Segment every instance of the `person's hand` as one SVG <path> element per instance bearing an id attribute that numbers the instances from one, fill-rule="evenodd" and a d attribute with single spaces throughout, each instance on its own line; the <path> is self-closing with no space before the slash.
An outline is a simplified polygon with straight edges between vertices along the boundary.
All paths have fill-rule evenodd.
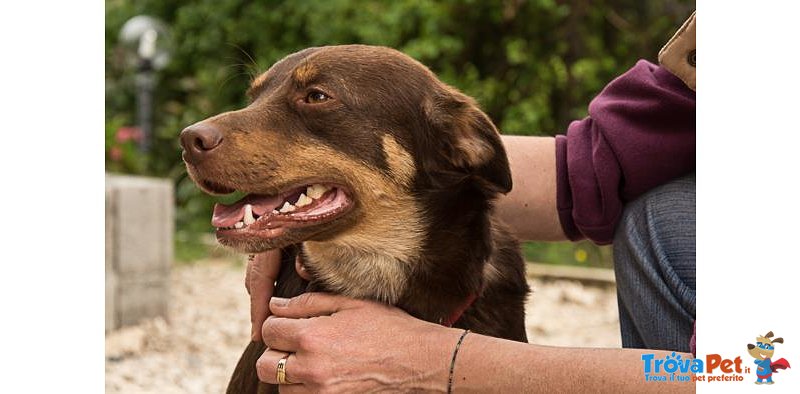
<path id="1" fill-rule="evenodd" d="M 285 368 L 287 380 L 295 384 L 280 386 L 281 392 L 359 392 L 383 390 L 428 390 L 445 391 L 447 384 L 451 352 L 461 332 L 414 318 L 399 309 L 376 303 L 320 293 L 307 293 L 291 299 L 272 298 L 270 305 L 272 314 L 263 325 L 262 335 L 269 349 L 259 359 L 256 366 L 259 379 L 266 383 L 277 384 L 276 374 L 278 361 L 289 353 Z"/>
<path id="2" fill-rule="evenodd" d="M 264 322 L 269 315 L 268 303 L 274 292 L 274 285 L 279 273 L 281 262 L 281 251 L 277 249 L 250 256 L 248 260 L 245 277 L 245 286 L 250 297 L 251 335 L 253 341 L 261 341 L 261 328 Z M 310 276 L 300 262 L 300 260 L 296 260 L 295 268 L 299 275 L 306 280 L 310 280 Z"/>
<path id="3" fill-rule="evenodd" d="M 253 341 L 261 341 L 261 327 L 269 314 L 268 301 L 272 297 L 274 290 L 274 285 L 280 269 L 281 259 L 281 250 L 271 250 L 271 251 L 249 256 L 245 277 L 245 286 L 250 297 L 251 337 Z"/>

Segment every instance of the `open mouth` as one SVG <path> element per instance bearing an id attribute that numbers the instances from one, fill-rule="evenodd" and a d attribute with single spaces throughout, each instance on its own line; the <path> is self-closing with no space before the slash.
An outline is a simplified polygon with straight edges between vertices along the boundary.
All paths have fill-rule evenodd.
<path id="1" fill-rule="evenodd" d="M 213 211 L 212 224 L 217 230 L 217 238 L 256 237 L 262 239 L 273 239 L 281 237 L 287 229 L 315 226 L 332 221 L 349 211 L 353 203 L 344 187 L 335 184 L 315 183 L 291 189 L 273 196 L 250 194 L 230 205 L 216 204 Z M 214 184 L 215 191 L 233 191 L 221 185 Z"/>

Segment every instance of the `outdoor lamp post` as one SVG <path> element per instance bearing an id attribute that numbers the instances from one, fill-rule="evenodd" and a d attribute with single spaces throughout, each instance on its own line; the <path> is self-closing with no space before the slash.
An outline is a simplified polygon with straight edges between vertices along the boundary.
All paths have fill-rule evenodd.
<path id="1" fill-rule="evenodd" d="M 153 129 L 153 95 L 156 84 L 156 71 L 164 68 L 169 61 L 168 40 L 168 30 L 165 24 L 157 19 L 146 15 L 139 15 L 131 18 L 124 24 L 120 32 L 120 39 L 122 43 L 129 47 L 130 59 L 136 71 L 135 83 L 137 91 L 137 122 L 142 134 L 140 141 L 140 149 L 145 152 L 149 151 Z"/>

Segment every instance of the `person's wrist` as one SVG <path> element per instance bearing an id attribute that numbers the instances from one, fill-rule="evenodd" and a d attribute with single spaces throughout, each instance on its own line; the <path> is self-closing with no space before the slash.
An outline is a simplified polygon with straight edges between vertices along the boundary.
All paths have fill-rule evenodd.
<path id="1" fill-rule="evenodd" d="M 418 377 L 409 382 L 411 387 L 404 388 L 410 390 L 419 390 L 439 392 L 446 392 L 447 388 L 452 357 L 456 344 L 464 331 L 463 329 L 449 328 L 437 324 L 425 322 L 424 326 L 412 333 L 411 339 L 419 341 L 419 346 L 410 346 L 413 376 Z"/>

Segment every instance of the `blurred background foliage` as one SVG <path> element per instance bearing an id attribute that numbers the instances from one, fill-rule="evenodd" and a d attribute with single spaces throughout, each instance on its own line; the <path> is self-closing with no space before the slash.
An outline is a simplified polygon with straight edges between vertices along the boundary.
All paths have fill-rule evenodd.
<path id="1" fill-rule="evenodd" d="M 179 260 L 192 260 L 208 252 L 196 242 L 211 231 L 209 220 L 213 200 L 199 191 L 187 177 L 180 156 L 177 134 L 186 126 L 211 115 L 246 105 L 245 90 L 252 78 L 289 53 L 311 46 L 353 43 L 384 45 L 399 49 L 430 67 L 441 79 L 474 97 L 505 134 L 548 135 L 563 133 L 570 121 L 585 116 L 588 103 L 611 79 L 628 69 L 640 58 L 655 62 L 658 51 L 694 8 L 694 1 L 676 0 L 494 0 L 386 1 L 316 0 L 276 1 L 199 0 L 191 1 L 136 0 L 106 0 L 105 57 L 106 61 L 106 167 L 108 171 L 173 178 L 176 188 L 177 221 L 176 248 Z M 147 156 L 137 151 L 130 127 L 135 123 L 135 98 L 134 75 L 119 41 L 119 30 L 126 20 L 141 13 L 162 19 L 171 29 L 172 62 L 158 74 L 153 147 Z M 527 258 L 541 262 L 610 266 L 610 251 L 584 242 L 576 244 L 525 244 Z"/>

